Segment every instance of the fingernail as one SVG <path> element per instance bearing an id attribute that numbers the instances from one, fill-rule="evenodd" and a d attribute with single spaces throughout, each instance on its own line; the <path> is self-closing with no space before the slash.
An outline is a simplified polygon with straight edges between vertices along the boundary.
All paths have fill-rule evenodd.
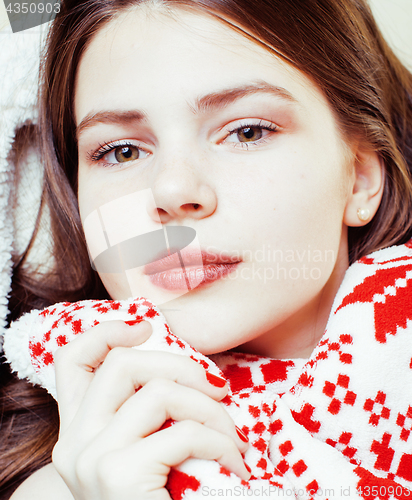
<path id="1" fill-rule="evenodd" d="M 143 321 L 140 319 L 135 320 L 125 321 L 125 322 L 128 326 L 132 327 L 136 325 L 141 325 L 138 329 L 136 326 L 136 334 L 138 333 L 140 338 L 146 338 L 146 340 L 150 337 L 153 331 L 153 329 L 151 323 L 147 321 Z"/>
<path id="2" fill-rule="evenodd" d="M 209 383 L 214 386 L 217 387 L 223 387 L 226 385 L 226 381 L 223 379 L 212 374 L 208 373 L 206 373 L 206 377 Z"/>
<path id="3" fill-rule="evenodd" d="M 243 431 L 236 426 L 236 430 L 239 437 L 243 442 L 248 442 L 248 438 L 247 437 L 243 432 Z"/>
<path id="4" fill-rule="evenodd" d="M 245 463 L 244 462 L 245 467 L 250 474 L 251 472 L 251 468 Z"/>
<path id="5" fill-rule="evenodd" d="M 132 326 L 141 322 L 143 321 L 141 319 L 137 319 L 135 320 L 125 321 L 125 322 L 128 326 Z"/>
<path id="6" fill-rule="evenodd" d="M 162 430 L 167 428 L 170 427 L 175 424 L 175 421 L 171 419 L 167 419 L 164 423 L 159 430 Z"/>

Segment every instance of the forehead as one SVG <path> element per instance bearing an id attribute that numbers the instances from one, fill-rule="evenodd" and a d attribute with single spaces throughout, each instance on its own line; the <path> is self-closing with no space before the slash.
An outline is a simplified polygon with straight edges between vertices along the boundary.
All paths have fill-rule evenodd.
<path id="1" fill-rule="evenodd" d="M 253 81 L 267 81 L 289 93 L 305 108 L 318 107 L 327 112 L 328 104 L 322 93 L 310 78 L 287 62 L 241 33 L 209 15 L 178 9 L 166 10 L 162 7 L 143 4 L 119 15 L 95 35 L 82 58 L 77 72 L 75 110 L 77 123 L 91 111 L 107 108 L 110 95 L 110 107 L 114 109 L 130 109 L 132 103 L 142 109 L 154 103 L 171 107 L 184 101 L 191 107 L 197 98 L 220 89 L 247 85 Z"/>

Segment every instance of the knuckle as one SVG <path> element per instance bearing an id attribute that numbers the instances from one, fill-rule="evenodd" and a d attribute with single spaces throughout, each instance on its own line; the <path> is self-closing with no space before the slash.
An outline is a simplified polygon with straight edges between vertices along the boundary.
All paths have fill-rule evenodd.
<path id="1" fill-rule="evenodd" d="M 186 420 L 179 422 L 180 423 L 176 426 L 185 436 L 187 438 L 191 441 L 198 437 L 203 427 L 201 424 L 195 421 L 191 420 Z"/>
<path id="2" fill-rule="evenodd" d="M 125 342 L 127 342 L 127 340 L 130 336 L 130 328 L 124 321 L 118 320 L 111 320 L 109 321 L 105 321 L 96 326 L 91 328 L 89 331 L 100 338 L 104 338 L 108 340 L 113 340 L 120 345 Z"/>
<path id="3" fill-rule="evenodd" d="M 63 346 L 57 348 L 53 355 L 55 367 L 58 369 L 62 366 L 69 360 L 71 352 L 73 349 L 72 343 L 69 342 L 69 343 Z"/>
<path id="4" fill-rule="evenodd" d="M 67 463 L 67 461 L 65 457 L 66 454 L 63 448 L 61 441 L 58 441 L 54 447 L 52 453 L 52 461 L 57 471 L 58 471 L 61 475 L 64 470 Z"/>
<path id="5" fill-rule="evenodd" d="M 110 333 L 114 331 L 118 331 L 118 330 L 123 328 L 126 326 L 124 322 L 120 320 L 111 320 L 107 321 L 103 321 L 101 322 L 97 325 L 91 327 L 88 331 L 89 334 L 93 332 L 94 333 L 99 335 L 100 336 L 106 333 Z"/>
<path id="6" fill-rule="evenodd" d="M 205 440 L 213 446 L 216 450 L 220 450 L 220 454 L 234 455 L 238 455 L 239 451 L 234 440 L 228 435 L 213 429 L 194 420 L 185 420 L 180 422 L 179 422 L 174 426 L 181 437 L 181 439 L 188 443 L 198 442 L 198 440 L 205 441 Z"/>
<path id="7" fill-rule="evenodd" d="M 176 389 L 175 384 L 171 381 L 167 379 L 154 378 L 148 381 L 141 390 L 141 395 L 144 399 L 144 405 L 154 413 L 160 412 L 164 413 L 165 410 L 170 407 L 177 398 L 175 393 Z"/>
<path id="8" fill-rule="evenodd" d="M 230 453 L 234 454 L 238 454 L 239 452 L 237 445 L 231 437 L 227 435 L 222 435 L 224 436 L 223 441 L 223 443 L 226 448 Z"/>
<path id="9" fill-rule="evenodd" d="M 74 482 L 74 476 L 75 470 L 74 466 L 75 458 L 74 450 L 66 444 L 65 440 L 60 439 L 55 445 L 52 451 L 52 462 L 56 470 L 68 485 Z"/>
<path id="10" fill-rule="evenodd" d="M 76 477 L 78 482 L 81 486 L 85 486 L 91 480 L 92 476 L 92 470 L 94 466 L 94 462 L 93 458 L 89 452 L 86 450 L 81 452 L 76 461 L 74 466 Z"/>
<path id="11" fill-rule="evenodd" d="M 102 456 L 98 461 L 96 465 L 96 473 L 97 479 L 101 482 L 110 482 L 110 478 L 112 469 L 112 465 L 111 460 L 109 460 L 107 456 Z"/>
<path id="12" fill-rule="evenodd" d="M 120 476 L 118 468 L 116 467 L 116 463 L 111 453 L 109 453 L 99 458 L 99 459 L 96 465 L 96 477 L 99 483 L 104 486 L 106 491 L 119 491 L 118 487 L 122 480 Z"/>
<path id="13" fill-rule="evenodd" d="M 120 347 L 115 347 L 110 350 L 107 355 L 104 362 L 105 365 L 109 365 L 114 368 L 120 369 L 124 367 L 128 356 L 130 352 L 130 348 Z"/>
<path id="14" fill-rule="evenodd" d="M 182 371 L 182 373 L 187 373 L 188 370 L 190 374 L 195 374 L 199 373 L 203 374 L 205 370 L 201 365 L 201 364 L 187 356 L 181 353 L 164 353 L 171 358 L 174 366 Z"/>
<path id="15" fill-rule="evenodd" d="M 186 356 L 181 355 L 182 359 L 180 361 L 179 359 L 179 364 L 182 368 L 182 372 L 185 373 L 191 373 L 196 376 L 203 377 L 205 376 L 205 369 L 196 361 Z"/>
<path id="16" fill-rule="evenodd" d="M 222 435 L 222 438 L 218 440 L 220 441 L 218 443 L 221 449 L 221 455 L 225 454 L 225 455 L 234 457 L 239 456 L 240 452 L 233 439 L 230 437 L 226 435 Z"/>
<path id="17" fill-rule="evenodd" d="M 208 421 L 215 425 L 222 425 L 225 429 L 229 430 L 230 429 L 234 429 L 235 424 L 232 418 L 227 411 L 221 404 L 217 402 L 212 400 L 211 405 L 211 410 Z"/>
<path id="18" fill-rule="evenodd" d="M 145 392 L 149 392 L 152 396 L 156 398 L 163 399 L 170 394 L 173 390 L 174 386 L 173 382 L 167 379 L 157 378 L 153 378 L 148 381 L 145 386 Z"/>

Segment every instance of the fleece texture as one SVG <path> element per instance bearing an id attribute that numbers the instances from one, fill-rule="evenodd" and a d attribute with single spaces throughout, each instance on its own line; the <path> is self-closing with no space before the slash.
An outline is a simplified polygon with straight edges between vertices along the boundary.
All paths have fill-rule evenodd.
<path id="1" fill-rule="evenodd" d="M 0 334 L 5 329 L 8 312 L 8 298 L 10 292 L 13 256 L 22 253 L 25 249 L 32 234 L 41 198 L 43 170 L 38 151 L 33 144 L 24 144 L 23 149 L 18 152 L 14 151 L 15 137 L 19 130 L 28 126 L 37 126 L 38 117 L 37 106 L 40 54 L 44 43 L 47 25 L 43 25 L 20 33 L 12 33 L 10 26 L 1 31 L 0 36 L 0 208 Z M 47 262 L 48 255 L 40 243 L 36 258 L 32 252 L 34 269 L 40 261 Z"/>

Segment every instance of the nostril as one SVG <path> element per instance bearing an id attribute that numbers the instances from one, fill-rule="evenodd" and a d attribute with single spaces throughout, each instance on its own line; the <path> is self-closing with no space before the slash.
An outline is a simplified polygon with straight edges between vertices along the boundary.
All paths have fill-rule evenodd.
<path id="1" fill-rule="evenodd" d="M 183 205 L 181 205 L 181 209 L 183 209 L 186 213 L 186 211 L 190 211 L 194 210 L 196 211 L 202 207 L 202 205 L 201 204 L 190 202 L 192 203 L 187 203 Z"/>

